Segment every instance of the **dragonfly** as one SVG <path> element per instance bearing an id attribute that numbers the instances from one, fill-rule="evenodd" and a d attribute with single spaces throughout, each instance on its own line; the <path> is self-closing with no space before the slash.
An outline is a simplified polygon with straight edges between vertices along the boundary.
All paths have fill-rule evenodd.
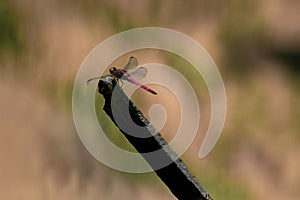
<path id="1" fill-rule="evenodd" d="M 155 91 L 148 87 L 135 80 L 138 80 L 144 78 L 147 74 L 148 72 L 146 68 L 144 67 L 137 67 L 138 65 L 138 59 L 132 56 L 129 59 L 128 63 L 121 69 L 117 69 L 116 67 L 111 67 L 109 70 L 110 74 L 118 81 L 126 80 L 127 81 L 155 95 L 157 95 L 157 93 Z M 87 83 L 88 83 L 93 80 L 98 79 L 101 77 L 96 77 L 88 80 Z"/>

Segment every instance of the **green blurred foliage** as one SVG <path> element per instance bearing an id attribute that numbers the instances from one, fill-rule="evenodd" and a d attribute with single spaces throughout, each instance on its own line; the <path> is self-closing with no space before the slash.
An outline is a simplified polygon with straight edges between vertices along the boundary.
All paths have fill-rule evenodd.
<path id="1" fill-rule="evenodd" d="M 8 52 L 17 55 L 20 53 L 24 44 L 21 28 L 20 22 L 16 12 L 13 7 L 10 3 L 10 1 L 5 0 L 1 0 L 3 1 L 0 1 L 0 25 L 1 29 L 0 34 L 0 55 Z"/>
<path id="2" fill-rule="evenodd" d="M 300 49 L 298 48 L 275 48 L 271 50 L 271 54 L 274 59 L 278 62 L 281 63 L 286 66 L 286 67 L 293 77 L 296 74 L 300 74 Z"/>
<path id="3" fill-rule="evenodd" d="M 257 9 L 259 5 L 257 0 L 253 1 L 249 0 L 242 1 L 236 0 L 230 0 L 227 4 L 224 9 L 224 15 L 221 20 L 220 30 L 218 35 L 219 39 L 225 50 L 224 61 L 223 65 L 229 67 L 231 72 L 236 72 L 238 76 L 242 75 L 246 75 L 245 70 L 252 68 L 254 63 L 261 57 L 269 42 L 268 35 L 268 31 L 267 25 L 264 20 L 262 16 L 258 13 Z"/>
<path id="4" fill-rule="evenodd" d="M 206 174 L 198 175 L 198 177 L 201 177 L 201 181 L 210 192 L 211 190 L 211 194 L 214 199 L 218 199 L 237 200 L 255 200 L 247 190 L 245 186 L 238 184 L 234 181 L 227 178 L 225 178 L 227 174 L 220 174 L 216 173 L 214 174 Z M 223 178 L 223 179 L 221 178 L 219 177 L 223 177 Z"/>
<path id="5" fill-rule="evenodd" d="M 88 17 L 89 19 L 99 21 L 103 23 L 107 23 L 113 30 L 115 32 L 120 32 L 125 30 L 130 29 L 135 27 L 135 23 L 132 21 L 134 20 L 127 17 L 124 17 L 125 14 L 117 7 L 116 7 L 112 1 L 104 0 L 99 1 L 97 0 L 77 0 L 75 1 L 74 1 L 77 8 L 79 12 L 83 13 L 83 17 Z"/>
<path id="6" fill-rule="evenodd" d="M 39 85 L 39 86 L 43 92 L 51 101 L 56 102 L 60 107 L 61 105 L 62 109 L 69 113 L 71 116 L 72 112 L 72 104 L 69 103 L 72 101 L 73 82 L 72 81 L 60 82 L 55 82 L 51 80 L 46 81 L 45 79 L 44 82 Z"/>

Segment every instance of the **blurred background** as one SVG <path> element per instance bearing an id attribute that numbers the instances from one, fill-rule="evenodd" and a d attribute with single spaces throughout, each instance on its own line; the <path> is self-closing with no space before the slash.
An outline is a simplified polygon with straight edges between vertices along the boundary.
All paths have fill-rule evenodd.
<path id="1" fill-rule="evenodd" d="M 131 28 L 147 26 L 156 26 L 170 28 L 186 34 L 198 41 L 209 53 L 216 63 L 223 77 L 227 93 L 227 116 L 223 132 L 213 151 L 204 160 L 198 160 L 198 151 L 210 117 L 210 104 L 207 92 L 197 94 L 202 107 L 201 113 L 203 120 L 199 136 L 188 151 L 184 154 L 183 159 L 194 174 L 209 192 L 214 199 L 243 199 L 247 200 L 274 199 L 300 199 L 300 128 L 299 124 L 300 114 L 300 27 L 299 20 L 300 0 L 250 0 L 206 1 L 202 0 L 178 1 L 142 0 L 138 1 L 120 0 L 1 0 L 0 5 L 0 103 L 0 195 L 1 199 L 150 199 L 175 199 L 154 173 L 144 174 L 126 174 L 108 168 L 93 158 L 80 142 L 72 118 L 71 102 L 73 82 L 80 65 L 89 52 L 100 42 L 110 36 Z M 171 66 L 180 68 L 183 63 L 170 56 L 151 50 L 134 53 L 142 63 L 159 60 Z M 168 140 L 176 133 L 170 127 L 162 130 L 162 135 Z M 144 98 L 137 98 L 137 103 L 146 110 L 151 102 Z M 118 134 L 114 134 L 113 141 L 123 141 Z M 170 117 L 170 124 L 179 119 Z M 129 55 L 124 56 L 122 63 L 126 62 Z M 141 96 L 149 95 L 140 91 Z M 186 76 L 193 75 L 187 71 Z"/>

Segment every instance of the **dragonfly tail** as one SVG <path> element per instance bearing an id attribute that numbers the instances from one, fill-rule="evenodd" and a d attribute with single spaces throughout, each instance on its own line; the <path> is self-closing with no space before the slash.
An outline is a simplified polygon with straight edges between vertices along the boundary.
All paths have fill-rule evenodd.
<path id="1" fill-rule="evenodd" d="M 143 85 L 140 86 L 140 87 L 149 92 L 155 95 L 157 95 L 157 93 L 153 90 Z"/>
<path id="2" fill-rule="evenodd" d="M 153 90 L 146 86 L 134 80 L 129 76 L 128 78 L 127 76 L 127 80 L 132 83 L 136 85 L 149 92 L 155 95 L 157 95 L 157 93 Z"/>

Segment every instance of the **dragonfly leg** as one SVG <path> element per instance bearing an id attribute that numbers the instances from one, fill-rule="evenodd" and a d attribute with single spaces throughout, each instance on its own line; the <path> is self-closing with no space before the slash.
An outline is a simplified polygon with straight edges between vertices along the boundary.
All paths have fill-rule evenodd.
<path id="1" fill-rule="evenodd" d="M 123 86 L 123 82 L 120 78 L 119 80 L 121 84 L 120 83 L 121 88 Z"/>

